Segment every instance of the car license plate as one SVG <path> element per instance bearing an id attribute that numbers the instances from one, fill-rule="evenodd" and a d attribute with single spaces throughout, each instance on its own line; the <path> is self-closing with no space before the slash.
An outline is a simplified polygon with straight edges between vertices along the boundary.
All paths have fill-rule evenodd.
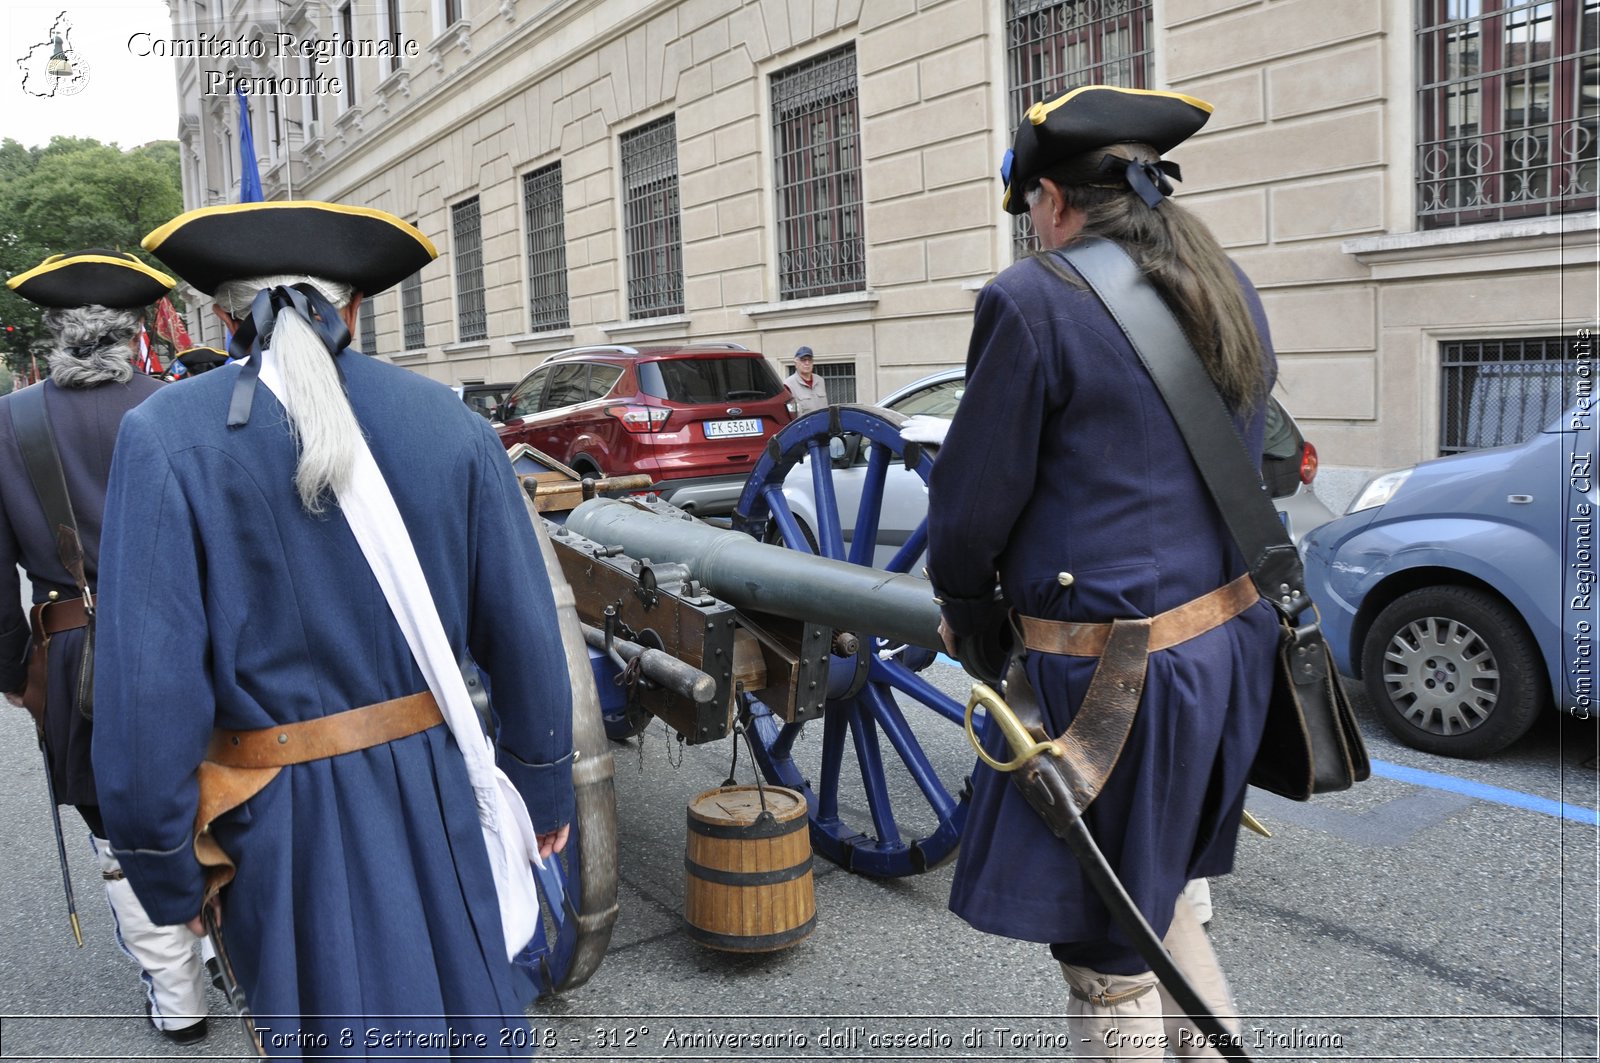
<path id="1" fill-rule="evenodd" d="M 762 434 L 762 418 L 746 418 L 740 419 L 704 422 L 704 432 L 708 439 L 753 436 Z"/>

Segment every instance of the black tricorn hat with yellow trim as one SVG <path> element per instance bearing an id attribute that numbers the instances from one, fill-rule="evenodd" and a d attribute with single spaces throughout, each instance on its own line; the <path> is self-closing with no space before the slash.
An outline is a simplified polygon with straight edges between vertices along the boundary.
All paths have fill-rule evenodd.
<path id="1" fill-rule="evenodd" d="M 47 257 L 40 265 L 10 278 L 6 284 L 19 295 L 40 306 L 55 308 L 73 308 L 95 305 L 116 309 L 135 309 L 147 307 L 167 294 L 176 284 L 174 279 L 126 252 L 97 248 L 91 248 Z"/>
<path id="2" fill-rule="evenodd" d="M 211 295 L 224 282 L 268 275 L 311 275 L 347 284 L 369 296 L 391 287 L 438 256 L 436 249 L 424 234 L 396 216 L 377 209 L 313 201 L 272 201 L 205 207 L 182 214 L 148 234 L 141 245 L 198 290 Z"/>
<path id="3" fill-rule="evenodd" d="M 1201 129 L 1213 110 L 1209 103 L 1183 94 L 1100 85 L 1079 87 L 1051 100 L 1034 103 L 1022 119 L 1000 169 L 1005 186 L 1003 206 L 1011 214 L 1027 213 L 1026 192 L 1040 177 L 1090 151 L 1121 143 L 1143 143 L 1164 154 Z"/>
<path id="4" fill-rule="evenodd" d="M 201 345 L 185 349 L 174 356 L 174 361 L 182 365 L 186 373 L 191 375 L 201 373 L 222 366 L 228 362 L 229 356 L 226 352 L 214 347 Z"/>

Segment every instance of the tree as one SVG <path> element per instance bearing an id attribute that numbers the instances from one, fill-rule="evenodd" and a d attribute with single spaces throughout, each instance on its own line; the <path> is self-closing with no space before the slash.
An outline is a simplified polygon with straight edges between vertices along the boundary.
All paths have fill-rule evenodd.
<path id="1" fill-rule="evenodd" d="M 9 138 L 0 144 L 0 275 L 8 277 L 26 271 L 50 255 L 92 247 L 131 252 L 159 268 L 159 264 L 138 247 L 143 235 L 181 212 L 182 200 L 178 145 L 173 141 L 160 141 L 125 151 L 87 138 L 57 137 L 45 148 L 28 148 Z M 0 351 L 11 368 L 26 371 L 33 345 L 45 338 L 38 307 L 0 286 Z"/>

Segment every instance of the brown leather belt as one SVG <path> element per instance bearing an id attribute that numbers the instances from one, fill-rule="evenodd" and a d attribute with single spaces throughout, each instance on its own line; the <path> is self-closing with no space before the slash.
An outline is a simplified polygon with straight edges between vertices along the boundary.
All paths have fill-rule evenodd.
<path id="1" fill-rule="evenodd" d="M 1007 699 L 1036 740 L 1053 742 L 1060 751 L 1070 788 L 1080 812 L 1088 807 L 1102 789 L 1124 747 L 1142 696 L 1150 654 L 1179 644 L 1226 623 L 1259 599 L 1259 592 L 1247 573 L 1222 587 L 1153 617 L 1100 623 L 1071 623 L 1016 615 L 1021 643 L 1030 651 L 1100 658 L 1082 702 L 1065 732 L 1057 738 L 1045 733 L 1043 714 L 1020 661 L 1014 661 L 1007 685 Z"/>
<path id="2" fill-rule="evenodd" d="M 1153 653 L 1180 644 L 1226 623 L 1258 600 L 1260 593 L 1246 574 L 1217 589 L 1150 618 L 1149 652 Z M 1090 657 L 1102 656 L 1111 634 L 1112 623 L 1075 623 L 1019 616 L 1024 643 L 1030 649 L 1059 654 Z"/>
<path id="3" fill-rule="evenodd" d="M 74 597 L 39 603 L 30 608 L 30 618 L 32 629 L 36 636 L 41 634 L 46 637 L 68 630 L 85 627 L 88 621 L 83 597 Z"/>
<path id="4" fill-rule="evenodd" d="M 211 822 L 258 794 L 284 767 L 332 757 L 372 747 L 412 735 L 445 722 L 431 692 L 423 692 L 306 721 L 253 730 L 215 730 L 205 757 L 198 770 L 199 795 L 194 842 L 197 859 L 206 869 L 208 898 L 233 878 L 235 866 L 210 833 Z"/>

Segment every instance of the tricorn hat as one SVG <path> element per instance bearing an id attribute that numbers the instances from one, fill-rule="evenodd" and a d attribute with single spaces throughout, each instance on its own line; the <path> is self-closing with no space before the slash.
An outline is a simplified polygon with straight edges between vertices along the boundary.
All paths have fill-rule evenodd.
<path id="1" fill-rule="evenodd" d="M 99 248 L 91 248 L 64 254 L 51 255 L 37 266 L 9 279 L 6 284 L 20 296 L 40 306 L 55 308 L 72 308 L 95 305 L 116 309 L 135 309 L 147 307 L 168 293 L 175 285 L 173 278 L 151 267 L 129 253 Z"/>
<path id="2" fill-rule="evenodd" d="M 1079 87 L 1049 101 L 1036 102 L 1023 117 L 1000 169 L 1005 185 L 1003 207 L 1011 214 L 1027 213 L 1026 192 L 1040 177 L 1085 153 L 1120 143 L 1143 143 L 1161 154 L 1171 150 L 1201 128 L 1214 110 L 1209 103 L 1184 94 L 1098 85 Z"/>
<path id="3" fill-rule="evenodd" d="M 211 346 L 196 346 L 185 349 L 174 356 L 174 361 L 181 364 L 186 374 L 192 375 L 204 372 L 228 363 L 229 356 L 226 352 Z"/>
<path id="4" fill-rule="evenodd" d="M 270 275 L 312 275 L 347 284 L 370 297 L 398 283 L 438 256 L 436 249 L 424 234 L 398 217 L 378 209 L 313 201 L 270 201 L 206 207 L 187 212 L 146 235 L 141 245 L 200 291 L 210 294 L 227 281 Z"/>

